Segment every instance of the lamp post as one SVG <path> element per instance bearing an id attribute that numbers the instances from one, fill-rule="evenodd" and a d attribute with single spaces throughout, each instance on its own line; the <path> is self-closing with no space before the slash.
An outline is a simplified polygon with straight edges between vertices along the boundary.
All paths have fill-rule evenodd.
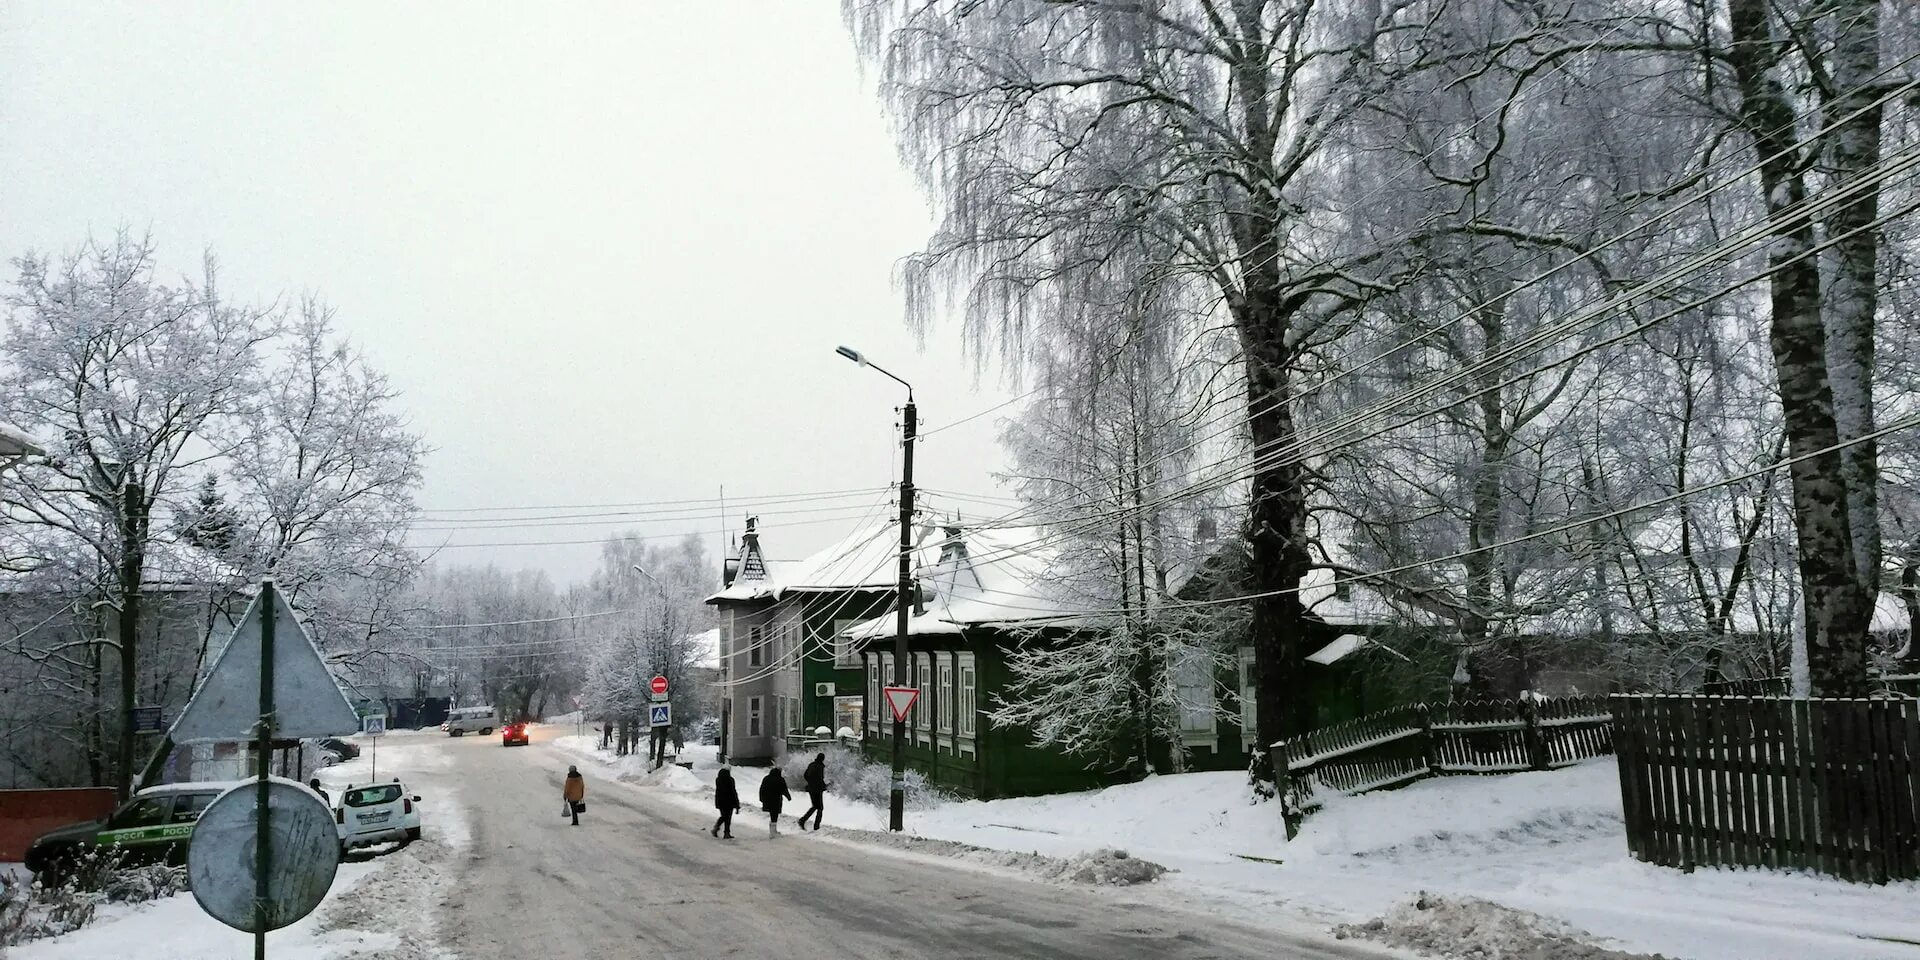
<path id="1" fill-rule="evenodd" d="M 908 394 L 903 416 L 902 445 L 903 449 L 899 525 L 897 624 L 894 658 L 893 685 L 900 688 L 908 685 L 907 665 L 910 655 L 908 639 L 910 593 L 912 586 L 910 561 L 911 535 L 914 490 L 912 477 L 914 444 L 917 427 L 912 385 L 894 374 L 869 362 L 860 352 L 845 346 L 838 346 L 835 352 L 861 366 L 870 368 L 906 387 Z M 904 742 L 907 734 L 904 720 L 896 716 L 893 722 L 892 773 L 889 800 L 889 830 L 903 831 L 904 787 Z"/>

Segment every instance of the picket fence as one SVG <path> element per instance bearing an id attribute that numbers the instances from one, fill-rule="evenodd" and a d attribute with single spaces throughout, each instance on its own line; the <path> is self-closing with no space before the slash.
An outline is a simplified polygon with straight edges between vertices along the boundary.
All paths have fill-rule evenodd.
<path id="1" fill-rule="evenodd" d="M 1289 837 L 1296 832 L 1301 821 L 1329 796 L 1350 795 L 1403 785 L 1432 775 L 1481 774 L 1550 769 L 1612 752 L 1612 717 L 1605 697 L 1567 697 L 1421 704 L 1400 707 L 1315 730 L 1275 744 L 1273 757 Z"/>
<path id="2" fill-rule="evenodd" d="M 1612 698 L 1628 847 L 1638 859 L 1687 869 L 1704 865 L 1805 869 L 1864 883 L 1920 878 L 1920 701 L 1909 699 L 1794 699 L 1781 697 L 1619 696 Z"/>

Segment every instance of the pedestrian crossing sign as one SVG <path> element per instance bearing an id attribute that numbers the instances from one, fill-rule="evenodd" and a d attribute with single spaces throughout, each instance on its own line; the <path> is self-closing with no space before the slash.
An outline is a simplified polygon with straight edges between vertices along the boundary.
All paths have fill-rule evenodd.
<path id="1" fill-rule="evenodd" d="M 671 705 L 662 703 L 649 705 L 649 717 L 650 727 L 655 728 L 672 726 L 671 715 Z"/>

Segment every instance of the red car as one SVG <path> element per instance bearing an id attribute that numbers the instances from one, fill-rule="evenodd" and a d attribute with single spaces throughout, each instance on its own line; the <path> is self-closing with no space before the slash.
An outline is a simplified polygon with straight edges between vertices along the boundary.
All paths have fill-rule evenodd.
<path id="1" fill-rule="evenodd" d="M 503 726 L 501 732 L 503 746 L 522 745 L 528 745 L 529 741 L 526 722 L 518 722 Z"/>

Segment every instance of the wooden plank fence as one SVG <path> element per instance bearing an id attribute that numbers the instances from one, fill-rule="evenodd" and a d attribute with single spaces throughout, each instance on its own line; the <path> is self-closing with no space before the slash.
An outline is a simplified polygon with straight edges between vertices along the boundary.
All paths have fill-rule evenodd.
<path id="1" fill-rule="evenodd" d="M 1611 698 L 1629 850 L 1639 859 L 1682 868 L 1710 865 L 1806 869 L 1864 883 L 1920 878 L 1920 700 L 1791 699 L 1782 697 L 1618 696 Z"/>
<path id="2" fill-rule="evenodd" d="M 1280 798 L 1290 837 L 1304 817 L 1331 795 L 1350 795 L 1398 786 L 1433 775 L 1494 773 L 1550 769 L 1612 752 L 1611 717 L 1605 697 L 1558 698 L 1419 704 L 1389 710 L 1309 732 L 1274 745 L 1275 769 L 1281 780 Z"/>

